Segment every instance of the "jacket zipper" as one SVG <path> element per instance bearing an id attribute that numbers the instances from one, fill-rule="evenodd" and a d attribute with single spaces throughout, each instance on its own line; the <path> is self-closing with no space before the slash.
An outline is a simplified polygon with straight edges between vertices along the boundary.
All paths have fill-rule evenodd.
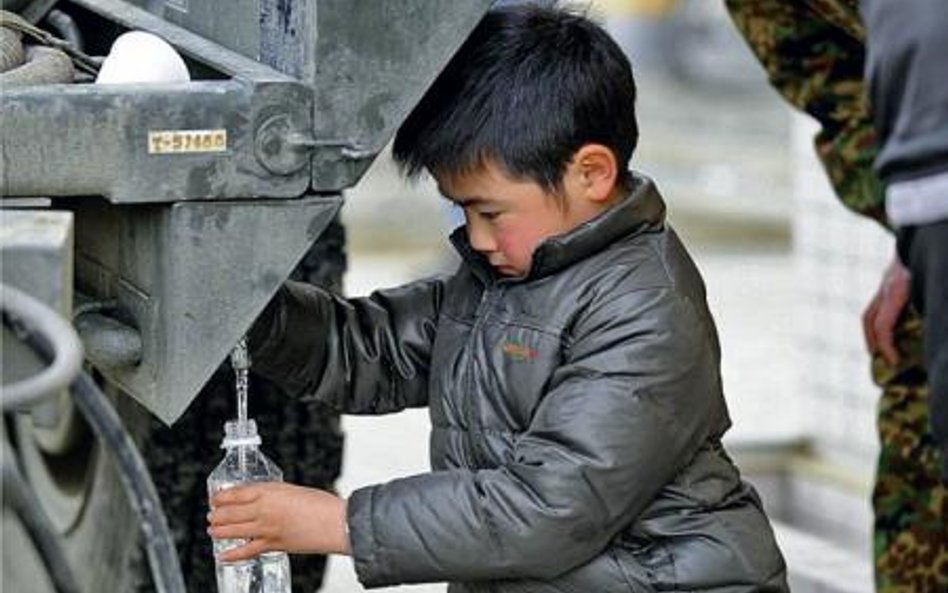
<path id="1" fill-rule="evenodd" d="M 473 400 L 475 389 L 475 343 L 477 339 L 492 296 L 492 285 L 486 285 L 475 313 L 475 319 L 467 345 L 467 354 L 469 359 L 467 365 L 467 378 L 462 409 L 468 424 L 467 436 L 469 443 L 468 447 L 470 454 L 471 462 L 474 467 L 479 467 L 483 457 L 479 443 L 481 428 L 473 413 Z"/>

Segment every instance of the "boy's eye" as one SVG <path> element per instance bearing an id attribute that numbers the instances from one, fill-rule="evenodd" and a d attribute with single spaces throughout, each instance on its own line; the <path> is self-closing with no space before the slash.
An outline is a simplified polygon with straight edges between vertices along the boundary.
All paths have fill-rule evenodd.
<path id="1" fill-rule="evenodd" d="M 487 220 L 493 220 L 497 218 L 501 213 L 498 211 L 482 211 L 478 212 L 479 216 Z"/>

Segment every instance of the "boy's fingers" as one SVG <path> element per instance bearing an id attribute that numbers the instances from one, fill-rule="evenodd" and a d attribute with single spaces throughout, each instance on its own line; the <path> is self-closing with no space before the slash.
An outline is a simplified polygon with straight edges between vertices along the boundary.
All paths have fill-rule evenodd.
<path id="1" fill-rule="evenodd" d="M 208 534 L 215 539 L 249 539 L 263 535 L 260 526 L 254 522 L 245 522 L 243 523 L 235 523 L 223 525 L 215 525 L 208 528 Z"/>
<path id="2" fill-rule="evenodd" d="M 219 506 L 210 512 L 207 517 L 208 521 L 211 525 L 219 525 L 243 523 L 254 521 L 257 514 L 255 505 L 249 504 L 232 504 Z"/>
<path id="3" fill-rule="evenodd" d="M 231 504 L 244 504 L 255 501 L 260 496 L 259 488 L 254 485 L 248 485 L 246 486 L 238 486 L 226 489 L 219 492 L 212 497 L 211 502 L 212 507 Z"/>
<path id="4" fill-rule="evenodd" d="M 251 559 L 269 550 L 263 540 L 253 540 L 243 546 L 226 551 L 219 555 L 219 560 L 223 562 L 234 562 Z"/>

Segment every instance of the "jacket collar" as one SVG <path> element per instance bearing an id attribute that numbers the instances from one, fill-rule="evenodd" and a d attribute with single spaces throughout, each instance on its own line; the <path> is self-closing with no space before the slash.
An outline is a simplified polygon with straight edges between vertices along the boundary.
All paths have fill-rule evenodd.
<path id="1" fill-rule="evenodd" d="M 603 213 L 564 234 L 549 238 L 540 244 L 534 252 L 530 271 L 526 276 L 516 280 L 531 280 L 550 275 L 563 269 L 582 259 L 601 251 L 619 239 L 663 228 L 665 216 L 665 204 L 652 179 L 635 172 L 631 172 L 631 189 L 628 195 Z M 469 244 L 464 226 L 454 230 L 450 238 L 455 247 L 479 279 L 488 284 L 501 279 L 483 256 L 476 252 Z"/>

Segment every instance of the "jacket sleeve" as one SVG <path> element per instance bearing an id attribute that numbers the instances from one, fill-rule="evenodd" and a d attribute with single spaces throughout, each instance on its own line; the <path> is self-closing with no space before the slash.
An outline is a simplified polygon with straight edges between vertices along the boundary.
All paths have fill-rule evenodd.
<path id="1" fill-rule="evenodd" d="M 276 383 L 292 396 L 313 395 L 343 413 L 360 414 L 382 414 L 427 405 L 427 385 L 430 356 L 442 292 L 442 281 L 432 278 L 396 288 L 378 291 L 365 298 L 345 299 L 304 283 L 286 282 L 254 325 L 248 337 L 253 371 Z"/>
<path id="2" fill-rule="evenodd" d="M 863 78 L 865 58 L 865 33 L 854 0 L 848 8 L 842 2 L 816 9 L 808 2 L 781 0 L 726 0 L 726 5 L 737 28 L 765 70 L 773 87 L 793 106 L 815 118 L 822 127 L 815 139 L 816 151 L 838 196 L 847 207 L 886 226 L 882 185 L 872 168 L 877 151 L 876 137 Z"/>
<path id="3" fill-rule="evenodd" d="M 356 571 L 367 587 L 406 582 L 532 578 L 550 580 L 594 558 L 604 550 L 616 533 L 630 524 L 681 469 L 687 465 L 715 427 L 726 424 L 717 371 L 717 347 L 709 319 L 698 313 L 693 303 L 667 289 L 651 289 L 611 301 L 579 321 L 565 361 L 555 373 L 527 431 L 518 438 L 509 461 L 501 467 L 475 471 L 456 470 L 433 472 L 355 491 L 349 501 L 348 519 Z"/>
<path id="4" fill-rule="evenodd" d="M 917 178 L 948 171 L 948 12 L 942 0 L 914 0 L 910 2 L 894 2 L 890 0 L 862 0 L 861 9 L 868 31 L 867 78 L 881 149 L 876 165 L 881 176 L 888 182 Z"/>

